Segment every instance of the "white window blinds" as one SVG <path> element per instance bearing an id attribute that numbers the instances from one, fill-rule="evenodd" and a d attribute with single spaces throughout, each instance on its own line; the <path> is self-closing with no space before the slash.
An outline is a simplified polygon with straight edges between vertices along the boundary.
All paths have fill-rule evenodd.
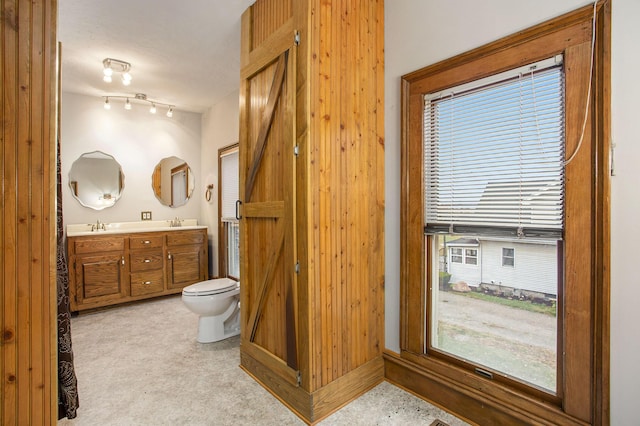
<path id="1" fill-rule="evenodd" d="M 220 181 L 222 195 L 221 200 L 221 221 L 235 221 L 235 214 L 236 202 L 239 197 L 239 156 L 237 148 L 236 150 L 226 153 L 221 156 L 221 183 Z"/>
<path id="2" fill-rule="evenodd" d="M 425 96 L 424 120 L 425 214 L 425 233 L 455 233 L 504 236 L 562 238 L 564 210 L 564 84 L 561 56 L 450 89 L 446 92 Z"/>

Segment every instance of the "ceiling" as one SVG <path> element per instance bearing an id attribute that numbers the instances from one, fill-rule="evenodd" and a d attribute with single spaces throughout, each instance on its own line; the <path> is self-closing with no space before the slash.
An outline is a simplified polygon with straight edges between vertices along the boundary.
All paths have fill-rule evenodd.
<path id="1" fill-rule="evenodd" d="M 61 91 L 94 96 L 147 94 L 148 98 L 163 103 L 175 105 L 176 109 L 195 112 L 203 112 L 239 87 L 240 59 L 240 22 L 242 13 L 256 0 L 190 0 L 186 2 L 166 0 L 58 0 L 58 41 L 62 43 Z M 131 63 L 132 84 L 126 88 L 116 77 L 111 84 L 101 80 L 104 58 L 114 58 Z"/>

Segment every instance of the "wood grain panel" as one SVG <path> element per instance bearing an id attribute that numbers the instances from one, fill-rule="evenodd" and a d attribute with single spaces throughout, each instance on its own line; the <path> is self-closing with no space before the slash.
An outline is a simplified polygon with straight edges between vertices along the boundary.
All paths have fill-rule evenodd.
<path id="1" fill-rule="evenodd" d="M 129 237 L 129 246 L 131 250 L 158 248 L 162 248 L 164 241 L 164 235 L 145 234 L 147 235 L 133 236 Z M 171 239 L 172 244 L 196 244 L 201 243 L 202 236 L 190 234 L 186 236 L 182 237 L 182 239 L 176 242 L 174 238 Z"/>
<path id="2" fill-rule="evenodd" d="M 164 292 L 164 276 L 162 270 L 156 270 L 156 271 L 140 273 L 132 273 L 130 280 L 130 292 L 131 296 L 138 296 Z"/>
<path id="3" fill-rule="evenodd" d="M 593 347 L 591 343 L 592 327 L 585 327 L 591 320 L 593 302 L 592 271 L 593 257 L 589 249 L 583 249 L 592 247 L 594 235 L 589 230 L 594 220 L 592 208 L 584 208 L 592 205 L 593 194 L 591 185 L 581 185 L 580 182 L 591 182 L 594 178 L 593 169 L 594 147 L 591 143 L 591 128 L 586 126 L 582 147 L 574 159 L 565 169 L 566 178 L 565 246 L 564 335 L 573 337 L 564 339 L 564 354 L 565 370 L 564 379 L 565 411 L 588 422 L 591 418 L 591 388 L 592 376 L 586 372 L 592 371 L 592 361 Z M 587 42 L 567 49 L 565 54 L 566 108 L 566 157 L 570 157 L 577 149 L 585 113 L 584 103 L 589 85 L 589 68 L 591 45 Z"/>
<path id="4" fill-rule="evenodd" d="M 199 231 L 175 231 L 167 232 L 166 236 L 167 246 L 169 247 L 182 245 L 201 244 L 207 240 L 206 233 Z"/>
<path id="5" fill-rule="evenodd" d="M 310 58 L 309 76 L 320 76 L 310 83 L 310 137 L 313 141 L 310 153 L 311 172 L 309 185 L 318 190 L 309 193 L 315 237 L 311 250 L 315 255 L 317 268 L 311 279 L 311 287 L 318 286 L 317 297 L 312 302 L 316 333 L 320 373 L 316 386 L 321 387 L 381 354 L 383 303 L 383 217 L 383 157 L 384 145 L 382 123 L 378 117 L 378 107 L 383 101 L 382 69 L 383 59 L 382 42 L 377 33 L 382 23 L 382 4 L 377 2 L 352 1 L 348 2 L 311 2 Z"/>
<path id="6" fill-rule="evenodd" d="M 162 250 L 151 251 L 144 253 L 131 253 L 129 256 L 129 266 L 131 272 L 138 272 L 164 268 L 163 267 L 163 262 L 164 258 Z"/>
<path id="7" fill-rule="evenodd" d="M 81 274 L 83 283 L 82 288 L 82 300 L 102 297 L 100 296 L 117 295 L 119 296 L 122 291 L 122 283 L 123 277 L 121 256 L 117 254 L 115 255 L 102 255 L 92 256 L 84 256 L 78 259 L 77 264 L 78 274 Z"/>
<path id="8" fill-rule="evenodd" d="M 381 350 L 383 346 L 384 298 L 384 168 L 383 1 L 334 1 L 306 0 L 292 3 L 288 21 L 263 12 L 274 3 L 269 0 L 259 0 L 243 17 L 240 157 L 242 174 L 249 176 L 251 156 L 243 160 L 243 148 L 248 154 L 257 148 L 261 121 L 268 113 L 267 100 L 272 92 L 269 88 L 276 74 L 275 61 L 292 30 L 300 33 L 300 44 L 290 48 L 282 97 L 287 101 L 276 105 L 266 148 L 251 196 L 251 206 L 243 203 L 243 211 L 255 219 L 241 223 L 241 255 L 249 263 L 268 265 L 269 246 L 278 240 L 277 221 L 282 220 L 286 229 L 283 256 L 275 267 L 273 283 L 260 314 L 244 309 L 243 325 L 260 316 L 255 342 L 264 350 L 300 370 L 300 386 L 313 400 L 303 401 L 299 388 L 289 389 L 282 371 L 269 367 L 268 362 L 256 362 L 249 349 L 242 351 L 243 366 L 307 421 L 316 421 L 318 417 L 334 410 L 365 389 L 346 377 L 362 379 L 370 386 L 369 376 L 382 377 Z M 245 265 L 241 298 L 244 306 L 252 306 L 262 299 L 263 287 L 257 287 L 264 272 Z M 285 140 L 296 141 L 298 155 L 295 159 L 289 147 L 278 147 Z M 283 200 L 283 212 L 264 208 L 275 200 Z M 299 260 L 298 274 L 285 266 L 289 259 Z M 296 354 L 297 363 L 290 363 L 292 354 Z"/>
<path id="9" fill-rule="evenodd" d="M 2 87 L 0 94 L 0 118 L 3 124 L 1 132 L 2 145 L 1 149 L 2 199 L 0 217 L 1 253 L 0 270 L 2 293 L 0 300 L 1 357 L 0 366 L 0 424 L 50 424 L 56 422 L 57 394 L 55 340 L 56 296 L 55 283 L 55 165 L 55 77 L 56 1 L 2 0 L 0 4 L 2 14 L 0 68 Z"/>
<path id="10" fill-rule="evenodd" d="M 264 41 L 281 27 L 292 15 L 292 0 L 265 0 L 261 1 L 257 1 L 252 8 L 251 44 L 252 49 L 261 45 Z"/>
<path id="11" fill-rule="evenodd" d="M 72 253 L 80 254 L 115 251 L 124 252 L 124 239 L 120 237 L 105 237 L 107 238 L 91 239 L 83 238 L 81 239 L 69 238 L 68 242 L 69 246 L 72 250 Z"/>

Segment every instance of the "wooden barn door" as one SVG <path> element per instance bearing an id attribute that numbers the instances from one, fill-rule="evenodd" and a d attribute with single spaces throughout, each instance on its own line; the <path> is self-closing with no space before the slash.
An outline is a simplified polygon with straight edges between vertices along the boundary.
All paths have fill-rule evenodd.
<path id="1" fill-rule="evenodd" d="M 295 65 L 293 48 L 288 49 L 269 58 L 262 57 L 260 68 L 243 78 L 241 87 L 240 164 L 240 200 L 237 213 L 240 219 L 242 343 L 241 351 L 294 385 L 299 385 L 298 359 L 296 337 L 296 305 L 295 200 L 295 154 L 294 122 L 295 100 Z"/>

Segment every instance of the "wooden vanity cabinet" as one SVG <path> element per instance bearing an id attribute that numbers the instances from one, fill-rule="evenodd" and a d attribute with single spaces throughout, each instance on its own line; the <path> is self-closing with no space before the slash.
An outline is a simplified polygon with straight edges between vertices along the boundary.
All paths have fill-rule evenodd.
<path id="1" fill-rule="evenodd" d="M 167 253 L 166 257 L 167 261 L 167 288 L 172 289 L 180 289 L 192 283 L 205 280 L 208 272 L 208 257 L 205 249 L 207 245 L 206 240 L 206 234 L 195 231 L 184 231 L 186 232 L 172 233 L 167 235 L 166 247 Z"/>
<path id="2" fill-rule="evenodd" d="M 161 234 L 145 234 L 138 236 L 133 236 L 129 237 L 129 246 L 130 288 L 131 296 L 137 296 L 148 295 L 156 293 L 161 293 L 165 290 L 163 245 L 164 236 Z"/>
<path id="3" fill-rule="evenodd" d="M 207 229 L 177 230 L 155 232 L 73 236 L 67 238 L 67 243 L 70 277 L 70 303 L 72 311 L 78 311 L 180 292 L 183 287 L 206 279 L 208 271 Z"/>
<path id="4" fill-rule="evenodd" d="M 69 242 L 69 251 L 74 253 L 73 260 L 70 264 L 70 292 L 75 294 L 71 304 L 82 305 L 107 305 L 126 297 L 127 283 L 125 253 L 125 242 L 121 237 L 90 237 L 79 240 L 73 240 Z"/>

